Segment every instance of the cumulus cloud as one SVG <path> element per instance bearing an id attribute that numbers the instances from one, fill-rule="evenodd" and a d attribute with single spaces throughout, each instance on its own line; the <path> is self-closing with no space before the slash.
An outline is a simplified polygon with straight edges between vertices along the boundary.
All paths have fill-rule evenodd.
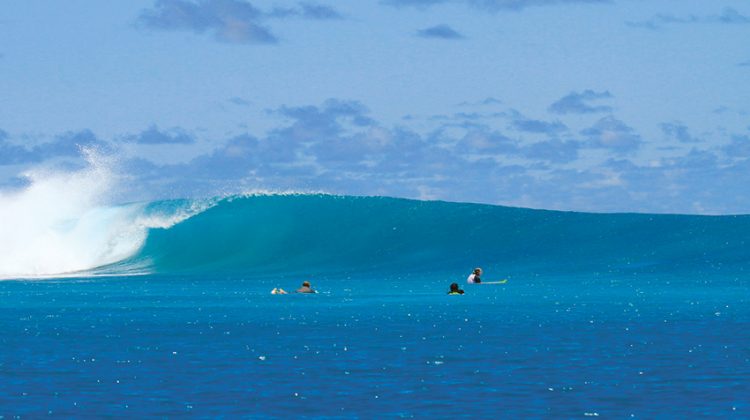
<path id="1" fill-rule="evenodd" d="M 530 7 L 558 5 L 581 3 L 599 4 L 612 3 L 612 0 L 383 0 L 382 3 L 388 5 L 398 7 L 410 7 L 425 8 L 444 3 L 456 3 L 465 5 L 479 10 L 491 12 L 508 11 L 518 11 Z"/>
<path id="2" fill-rule="evenodd" d="M 511 110 L 507 115 L 510 119 L 510 126 L 518 132 L 532 134 L 532 138 L 538 135 L 543 136 L 544 140 L 533 142 L 525 141 L 523 145 L 519 143 L 518 150 L 519 155 L 531 160 L 548 162 L 553 163 L 562 163 L 574 161 L 578 158 L 578 151 L 583 146 L 582 142 L 568 139 L 564 140 L 559 137 L 568 131 L 568 127 L 560 121 L 547 121 L 528 118 L 516 110 Z"/>
<path id="3" fill-rule="evenodd" d="M 398 7 L 409 7 L 426 8 L 434 5 L 444 3 L 446 3 L 450 0 L 382 0 L 381 3 L 391 6 Z"/>
<path id="4" fill-rule="evenodd" d="M 108 149 L 109 145 L 104 141 L 98 138 L 94 133 L 89 130 L 83 130 L 74 132 L 68 132 L 58 136 L 52 141 L 35 146 L 31 149 L 33 154 L 42 160 L 57 157 L 74 157 L 79 156 L 81 148 L 98 148 L 104 150 Z"/>
<path id="5" fill-rule="evenodd" d="M 9 136 L 6 131 L 0 130 L 0 165 L 9 165 L 25 163 L 33 160 L 30 151 L 21 146 L 12 144 L 9 141 Z"/>
<path id="6" fill-rule="evenodd" d="M 543 6 L 586 3 L 595 4 L 613 3 L 613 0 L 466 0 L 470 5 L 477 8 L 490 11 L 492 12 L 504 10 L 521 10 L 530 7 Z"/>
<path id="7" fill-rule="evenodd" d="M 701 141 L 701 139 L 695 137 L 690 134 L 687 126 L 682 123 L 678 122 L 674 122 L 672 123 L 664 123 L 660 124 L 660 127 L 667 138 L 676 140 L 681 143 L 697 143 Z"/>
<path id="8" fill-rule="evenodd" d="M 587 139 L 585 143 L 587 147 L 608 149 L 619 154 L 630 153 L 638 149 L 643 142 L 641 138 L 634 129 L 623 122 L 613 117 L 609 116 L 601 119 L 592 126 L 580 132 Z"/>
<path id="9" fill-rule="evenodd" d="M 596 100 L 612 98 L 612 96 L 608 91 L 598 92 L 591 90 L 586 90 L 582 92 L 572 92 L 550 105 L 548 109 L 550 112 L 558 114 L 580 114 L 604 112 L 612 112 L 612 107 L 604 105 L 589 105 L 587 102 Z"/>
<path id="10" fill-rule="evenodd" d="M 417 36 L 425 38 L 432 38 L 450 40 L 455 40 L 464 39 L 464 36 L 459 33 L 449 26 L 450 25 L 443 24 L 438 25 L 423 29 L 417 31 Z"/>
<path id="11" fill-rule="evenodd" d="M 747 213 L 750 208 L 750 200 L 746 195 L 741 193 L 750 179 L 748 160 L 729 162 L 723 161 L 714 151 L 691 149 L 686 155 L 661 159 L 654 164 L 639 165 L 630 161 L 610 160 L 605 166 L 618 174 L 626 187 L 622 190 L 633 208 L 647 208 L 654 212 L 669 212 L 715 214 L 728 213 Z"/>
<path id="12" fill-rule="evenodd" d="M 142 144 L 190 144 L 195 142 L 194 138 L 183 130 L 176 128 L 165 131 L 160 130 L 156 125 L 152 125 L 152 126 L 136 135 L 127 136 L 124 140 Z"/>
<path id="13" fill-rule="evenodd" d="M 251 105 L 251 102 L 243 98 L 235 96 L 228 99 L 228 102 L 238 106 L 247 106 Z"/>
<path id="14" fill-rule="evenodd" d="M 554 163 L 564 163 L 571 162 L 578 159 L 579 151 L 582 146 L 581 142 L 572 140 L 562 140 L 555 138 L 553 139 L 537 142 L 524 147 L 521 152 L 526 158 L 534 160 L 542 160 Z"/>
<path id="15" fill-rule="evenodd" d="M 330 6 L 303 2 L 296 8 L 284 8 L 278 7 L 269 13 L 270 17 L 284 18 L 289 17 L 300 17 L 317 20 L 338 20 L 343 19 L 343 15 Z"/>
<path id="16" fill-rule="evenodd" d="M 427 120 L 438 122 L 443 122 L 443 124 L 463 127 L 483 125 L 486 121 L 507 116 L 507 114 L 503 112 L 457 112 L 449 115 L 445 114 L 441 114 L 430 116 Z M 408 119 L 414 119 L 417 117 L 411 117 Z"/>
<path id="17" fill-rule="evenodd" d="M 723 148 L 723 150 L 729 157 L 734 158 L 738 158 L 745 159 L 750 158 L 750 136 L 744 135 L 733 135 L 730 143 Z"/>
<path id="18" fill-rule="evenodd" d="M 301 3 L 298 8 L 276 9 L 267 13 L 257 8 L 246 0 L 157 0 L 152 8 L 143 10 L 138 18 L 138 22 L 144 27 L 153 30 L 178 31 L 188 31 L 198 34 L 210 33 L 216 41 L 239 44 L 277 44 L 278 39 L 264 22 L 270 18 L 298 17 L 317 20 L 341 19 L 341 15 L 332 7 L 310 3 Z"/>
<path id="19" fill-rule="evenodd" d="M 566 125 L 559 121 L 546 121 L 527 118 L 517 113 L 516 112 L 511 125 L 516 129 L 524 132 L 544 134 L 551 136 L 554 136 L 567 129 Z"/>
<path id="20" fill-rule="evenodd" d="M 35 163 L 50 159 L 62 157 L 76 157 L 80 155 L 80 151 L 82 147 L 96 147 L 104 149 L 108 147 L 107 143 L 100 140 L 89 129 L 76 132 L 68 132 L 55 137 L 50 141 L 28 146 L 17 144 L 11 144 L 8 135 L 4 132 L 0 133 L 0 165 L 10 165 Z"/>
<path id="21" fill-rule="evenodd" d="M 465 101 L 458 104 L 458 106 L 478 106 L 499 105 L 504 103 L 499 99 L 492 97 L 488 97 L 480 101 L 472 102 Z"/>
<path id="22" fill-rule="evenodd" d="M 196 2 L 185 0 L 157 0 L 153 8 L 142 11 L 138 21 L 146 27 L 154 30 L 191 31 L 198 34 L 210 32 L 216 40 L 231 43 L 252 43 L 263 44 L 276 43 L 277 39 L 268 28 L 260 24 L 264 14 L 248 2 L 237 0 L 200 0 Z"/>
<path id="23" fill-rule="evenodd" d="M 373 120 L 368 117 L 368 109 L 358 101 L 346 101 L 334 99 L 329 99 L 320 106 L 305 106 L 295 107 L 283 106 L 271 112 L 293 119 L 295 124 L 283 130 L 297 129 L 295 136 L 302 132 L 310 136 L 321 136 L 338 134 L 343 129 L 342 120 L 346 120 L 357 126 L 367 126 L 373 124 Z"/>
<path id="24" fill-rule="evenodd" d="M 492 155 L 515 155 L 521 152 L 517 141 L 502 133 L 496 130 L 490 130 L 481 128 L 474 128 L 466 132 L 459 140 L 456 144 L 454 150 L 464 155 L 483 155 L 487 156 Z"/>
<path id="25" fill-rule="evenodd" d="M 738 24 L 742 25 L 746 24 L 750 24 L 750 17 L 742 14 L 733 8 L 725 8 L 720 14 L 716 15 L 701 16 L 695 15 L 681 16 L 677 16 L 670 14 L 658 14 L 647 20 L 641 21 L 631 21 L 625 23 L 631 27 L 657 30 L 667 25 L 678 24 L 721 24 L 734 25 Z"/>

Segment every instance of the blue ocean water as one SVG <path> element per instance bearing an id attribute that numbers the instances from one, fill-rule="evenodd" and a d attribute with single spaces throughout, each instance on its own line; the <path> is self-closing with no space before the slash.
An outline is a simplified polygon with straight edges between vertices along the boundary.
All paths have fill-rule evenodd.
<path id="1" fill-rule="evenodd" d="M 273 195 L 225 198 L 199 207 L 191 217 L 149 229 L 143 242 L 124 258 L 71 274 L 0 282 L 0 418 L 55 416 L 174 417 L 454 417 L 651 418 L 750 417 L 750 315 L 748 285 L 750 217 L 567 213 L 470 204 L 320 195 Z M 138 207 L 139 217 L 167 216 L 192 207 L 189 201 L 164 201 Z M 295 288 L 308 279 L 320 293 L 313 295 L 270 295 L 272 287 Z M 465 278 L 476 265 L 484 268 L 483 281 L 509 279 L 504 285 L 468 285 Z M 467 292 L 461 296 L 446 295 L 451 282 L 458 282 Z M 120 217 L 133 217 L 133 212 L 113 212 Z"/>

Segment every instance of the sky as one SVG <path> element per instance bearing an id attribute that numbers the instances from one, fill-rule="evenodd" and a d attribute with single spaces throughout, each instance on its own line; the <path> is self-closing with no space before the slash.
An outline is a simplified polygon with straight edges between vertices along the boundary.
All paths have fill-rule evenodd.
<path id="1" fill-rule="evenodd" d="M 46 1 L 0 2 L 0 194 L 12 194 L 30 185 L 29 172 L 44 170 L 73 171 L 86 165 L 86 156 L 104 156 L 124 176 L 119 198 L 128 201 L 212 196 L 257 191 L 289 191 L 447 200 L 573 211 L 720 214 L 750 214 L 750 0 L 415 0 L 301 1 L 219 0 Z"/>

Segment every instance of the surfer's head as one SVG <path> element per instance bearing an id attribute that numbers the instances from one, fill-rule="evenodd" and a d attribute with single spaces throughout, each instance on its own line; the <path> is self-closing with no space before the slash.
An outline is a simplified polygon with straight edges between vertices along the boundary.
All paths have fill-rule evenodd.
<path id="1" fill-rule="evenodd" d="M 475 268 L 473 272 L 473 273 L 477 275 L 481 275 L 482 271 L 482 269 L 480 268 Z"/>
<path id="2" fill-rule="evenodd" d="M 452 283 L 450 286 L 450 291 L 458 291 L 459 289 L 458 284 L 456 283 Z"/>
<path id="3" fill-rule="evenodd" d="M 311 285 L 309 281 L 303 281 L 302 286 L 305 287 L 310 287 L 310 285 Z"/>

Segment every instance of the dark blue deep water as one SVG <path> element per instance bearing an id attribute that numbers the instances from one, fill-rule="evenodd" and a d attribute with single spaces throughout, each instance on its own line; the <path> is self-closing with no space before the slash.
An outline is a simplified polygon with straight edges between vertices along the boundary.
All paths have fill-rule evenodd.
<path id="1" fill-rule="evenodd" d="M 153 230 L 141 250 L 127 260 L 72 278 L 0 281 L 0 418 L 75 417 L 304 417 L 663 418 L 750 418 L 750 253 L 744 244 L 750 233 L 750 218 L 561 213 L 476 205 L 328 196 L 268 196 L 229 199 L 169 229 Z M 310 280 L 320 293 L 313 295 L 270 295 L 272 287 L 294 290 L 302 280 Z M 484 281 L 509 278 L 504 285 L 467 285 L 464 280 L 474 266 L 485 268 Z M 467 291 L 463 296 L 446 296 L 449 283 L 456 281 Z M 124 277 L 136 267 L 151 274 Z M 149 211 L 162 210 L 171 203 L 155 203 Z"/>

